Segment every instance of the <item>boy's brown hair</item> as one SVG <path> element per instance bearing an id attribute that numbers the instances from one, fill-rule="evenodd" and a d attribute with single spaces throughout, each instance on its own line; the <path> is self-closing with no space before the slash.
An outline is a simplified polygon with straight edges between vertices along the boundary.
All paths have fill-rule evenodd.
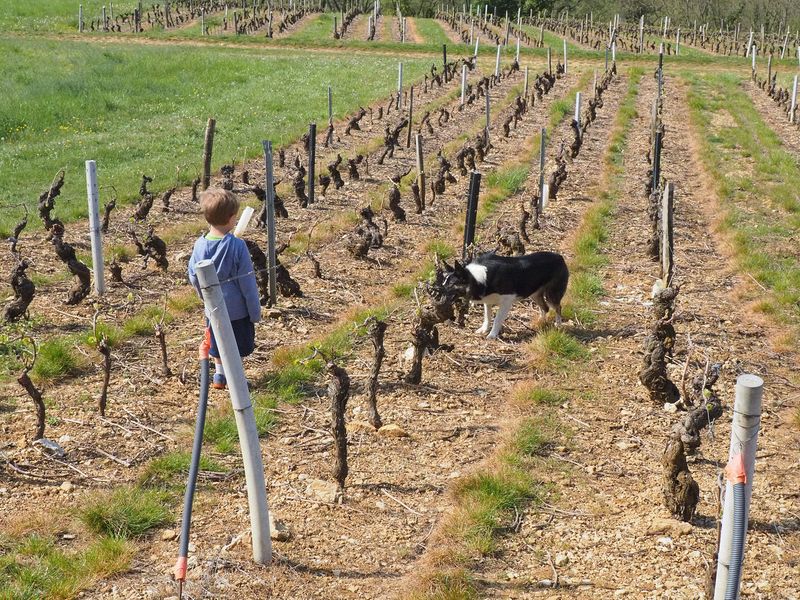
<path id="1" fill-rule="evenodd" d="M 215 226 L 223 226 L 229 223 L 232 216 L 239 212 L 239 201 L 236 195 L 229 191 L 218 188 L 210 188 L 201 193 L 199 198 L 202 210 L 205 218 L 208 223 Z"/>

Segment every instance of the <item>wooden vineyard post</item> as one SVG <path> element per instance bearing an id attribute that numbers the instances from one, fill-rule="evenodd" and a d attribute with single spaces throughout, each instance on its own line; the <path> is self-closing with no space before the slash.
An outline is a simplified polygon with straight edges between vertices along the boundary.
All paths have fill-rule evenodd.
<path id="1" fill-rule="evenodd" d="M 328 117 L 329 125 L 332 125 L 333 121 L 332 98 L 332 91 L 331 86 L 328 86 Z"/>
<path id="2" fill-rule="evenodd" d="M 315 179 L 316 140 L 316 123 L 311 123 L 309 126 L 308 149 L 308 200 L 309 204 L 314 203 Z"/>
<path id="3" fill-rule="evenodd" d="M 771 87 L 772 73 L 772 55 L 771 53 L 768 57 L 767 70 L 768 71 L 767 76 L 767 91 L 769 92 Z"/>
<path id="4" fill-rule="evenodd" d="M 411 144 L 412 134 L 413 113 L 414 101 L 414 87 L 412 84 L 409 91 L 409 108 L 408 123 L 407 134 L 406 147 L 409 148 Z"/>
<path id="5" fill-rule="evenodd" d="M 207 124 L 204 141 L 203 164 L 202 190 L 206 190 L 210 184 L 211 162 L 212 158 L 213 144 L 215 129 L 215 119 L 209 117 Z"/>
<path id="6" fill-rule="evenodd" d="M 476 36 L 473 56 L 477 59 L 479 47 L 480 36 Z"/>
<path id="7" fill-rule="evenodd" d="M 337 38 L 338 33 L 337 26 L 337 17 L 335 14 L 333 17 L 333 34 L 334 38 Z"/>
<path id="8" fill-rule="evenodd" d="M 78 21 L 78 28 L 80 34 L 84 31 L 83 6 L 82 4 L 79 4 Z"/>
<path id="9" fill-rule="evenodd" d="M 108 31 L 108 21 L 106 11 L 106 7 L 102 5 L 102 29 L 104 32 Z"/>
<path id="10" fill-rule="evenodd" d="M 266 211 L 266 224 L 268 248 L 267 256 L 268 264 L 269 304 L 270 307 L 275 306 L 277 301 L 276 268 L 276 230 L 274 200 L 274 183 L 273 164 L 272 145 L 271 141 L 262 141 L 265 159 Z"/>
<path id="11" fill-rule="evenodd" d="M 567 48 L 567 44 L 566 39 L 563 39 L 563 44 L 564 66 L 564 76 L 567 76 L 568 72 L 568 65 Z"/>
<path id="12" fill-rule="evenodd" d="M 478 201 L 480 187 L 481 175 L 478 171 L 473 171 L 470 175 L 470 179 L 468 192 L 462 254 L 462 259 L 467 259 L 468 250 L 474 241 Z"/>
<path id="13" fill-rule="evenodd" d="M 220 283 L 212 260 L 204 260 L 197 263 L 197 273 L 207 315 L 218 346 L 221 359 L 226 375 L 240 444 L 246 481 L 251 529 L 253 556 L 255 563 L 270 564 L 272 557 L 268 507 L 263 463 L 253 407 L 247 383 Z"/>
<path id="14" fill-rule="evenodd" d="M 607 46 L 605 49 L 605 72 L 608 72 L 609 54 L 609 50 Z"/>
<path id="15" fill-rule="evenodd" d="M 485 92 L 485 113 L 486 123 L 485 128 L 486 142 L 488 143 L 489 138 L 490 126 L 490 95 L 488 87 Z"/>
<path id="16" fill-rule="evenodd" d="M 665 187 L 662 197 L 661 206 L 661 239 L 660 243 L 661 263 L 661 280 L 666 288 L 671 285 L 673 269 L 674 242 L 673 231 L 674 189 L 674 183 L 668 182 Z"/>
<path id="17" fill-rule="evenodd" d="M 663 83 L 663 65 L 664 47 L 663 42 L 660 45 L 658 65 L 657 80 L 658 85 L 657 88 L 657 98 L 660 99 L 662 91 Z"/>
<path id="18" fill-rule="evenodd" d="M 205 10 L 201 8 L 201 36 L 205 36 L 206 35 L 205 24 Z"/>
<path id="19" fill-rule="evenodd" d="M 551 77 L 552 75 L 552 56 L 551 49 L 549 46 L 547 49 L 547 55 L 548 73 Z"/>
<path id="20" fill-rule="evenodd" d="M 447 82 L 447 45 L 443 44 L 442 48 L 443 54 L 443 72 L 445 76 L 445 82 Z"/>
<path id="21" fill-rule="evenodd" d="M 535 211 L 535 215 L 539 215 L 543 212 L 545 197 L 545 187 L 546 189 L 544 171 L 545 166 L 546 144 L 546 128 L 542 128 L 540 135 L 540 148 L 539 167 L 540 167 L 538 188 L 539 192 L 539 200 L 537 206 L 532 207 Z"/>
<path id="22" fill-rule="evenodd" d="M 652 190 L 655 192 L 659 189 L 660 179 L 660 170 L 661 148 L 661 139 L 662 135 L 661 131 L 657 128 L 654 138 L 653 168 Z"/>
<path id="23" fill-rule="evenodd" d="M 794 75 L 793 88 L 791 99 L 791 103 L 790 107 L 789 116 L 790 123 L 795 123 L 797 120 L 796 114 L 797 106 L 798 82 L 798 75 Z"/>
<path id="24" fill-rule="evenodd" d="M 417 182 L 419 187 L 420 199 L 423 209 L 425 206 L 425 176 L 424 165 L 423 144 L 423 140 L 421 134 L 416 134 L 415 137 L 416 157 L 417 175 Z"/>
<path id="25" fill-rule="evenodd" d="M 96 163 L 93 159 L 85 162 L 89 218 L 89 223 L 92 257 L 94 276 L 94 286 L 95 292 L 98 296 L 102 296 L 105 292 L 103 251 L 100 220 L 99 213 L 99 195 L 96 168 Z"/>
<path id="26" fill-rule="evenodd" d="M 520 54 L 520 38 L 518 37 L 517 36 L 516 43 L 515 61 L 518 65 L 519 62 Z"/>

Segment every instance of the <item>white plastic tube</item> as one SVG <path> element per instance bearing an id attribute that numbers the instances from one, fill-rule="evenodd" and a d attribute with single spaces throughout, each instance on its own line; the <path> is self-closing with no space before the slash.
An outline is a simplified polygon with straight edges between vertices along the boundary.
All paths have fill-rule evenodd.
<path id="1" fill-rule="evenodd" d="M 253 560 L 260 564 L 270 564 L 272 556 L 269 522 L 269 514 L 263 464 L 253 408 L 248 387 L 229 316 L 213 261 L 204 260 L 197 263 L 196 270 L 208 318 L 218 346 L 222 363 L 226 374 L 237 428 L 244 467 L 251 526 Z"/>
<path id="2" fill-rule="evenodd" d="M 745 475 L 745 493 L 743 514 L 737 515 L 737 521 L 744 522 L 745 536 L 750 506 L 758 435 L 760 427 L 763 381 L 760 377 L 750 374 L 743 374 L 737 378 L 736 389 L 729 455 L 729 467 L 734 463 L 733 458 L 739 456 Z M 730 475 L 726 484 L 715 587 L 714 600 L 722 600 L 728 597 L 739 598 L 739 589 L 727 590 L 734 533 L 734 485 L 730 480 Z M 741 541 L 742 546 L 746 543 L 746 537 Z"/>
<path id="3" fill-rule="evenodd" d="M 243 211 L 234 231 L 234 236 L 239 237 L 244 233 L 247 228 L 254 213 L 254 207 L 247 206 Z"/>

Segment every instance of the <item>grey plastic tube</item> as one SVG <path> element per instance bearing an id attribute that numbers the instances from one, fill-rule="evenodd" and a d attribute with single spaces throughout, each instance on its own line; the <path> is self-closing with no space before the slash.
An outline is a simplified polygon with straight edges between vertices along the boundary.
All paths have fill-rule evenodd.
<path id="1" fill-rule="evenodd" d="M 209 361 L 207 357 L 200 360 L 200 391 L 192 453 L 186 490 L 184 500 L 184 507 L 182 519 L 178 558 L 174 569 L 175 579 L 182 582 L 186 577 L 189 537 L 193 500 L 199 467 L 207 405 L 209 385 Z"/>
<path id="2" fill-rule="evenodd" d="M 744 550 L 744 543 L 747 524 L 745 505 L 745 483 L 738 483 L 733 486 L 734 510 L 734 517 L 733 534 L 731 546 L 731 554 L 729 560 L 729 567 L 726 587 L 725 600 L 736 600 L 739 589 Z"/>

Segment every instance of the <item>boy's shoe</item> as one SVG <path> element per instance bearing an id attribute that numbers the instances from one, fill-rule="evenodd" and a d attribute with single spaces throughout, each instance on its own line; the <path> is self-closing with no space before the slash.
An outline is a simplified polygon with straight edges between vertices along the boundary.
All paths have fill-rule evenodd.
<path id="1" fill-rule="evenodd" d="M 216 373 L 213 376 L 212 384 L 212 388 L 222 390 L 226 389 L 227 385 L 227 381 L 225 375 Z"/>

